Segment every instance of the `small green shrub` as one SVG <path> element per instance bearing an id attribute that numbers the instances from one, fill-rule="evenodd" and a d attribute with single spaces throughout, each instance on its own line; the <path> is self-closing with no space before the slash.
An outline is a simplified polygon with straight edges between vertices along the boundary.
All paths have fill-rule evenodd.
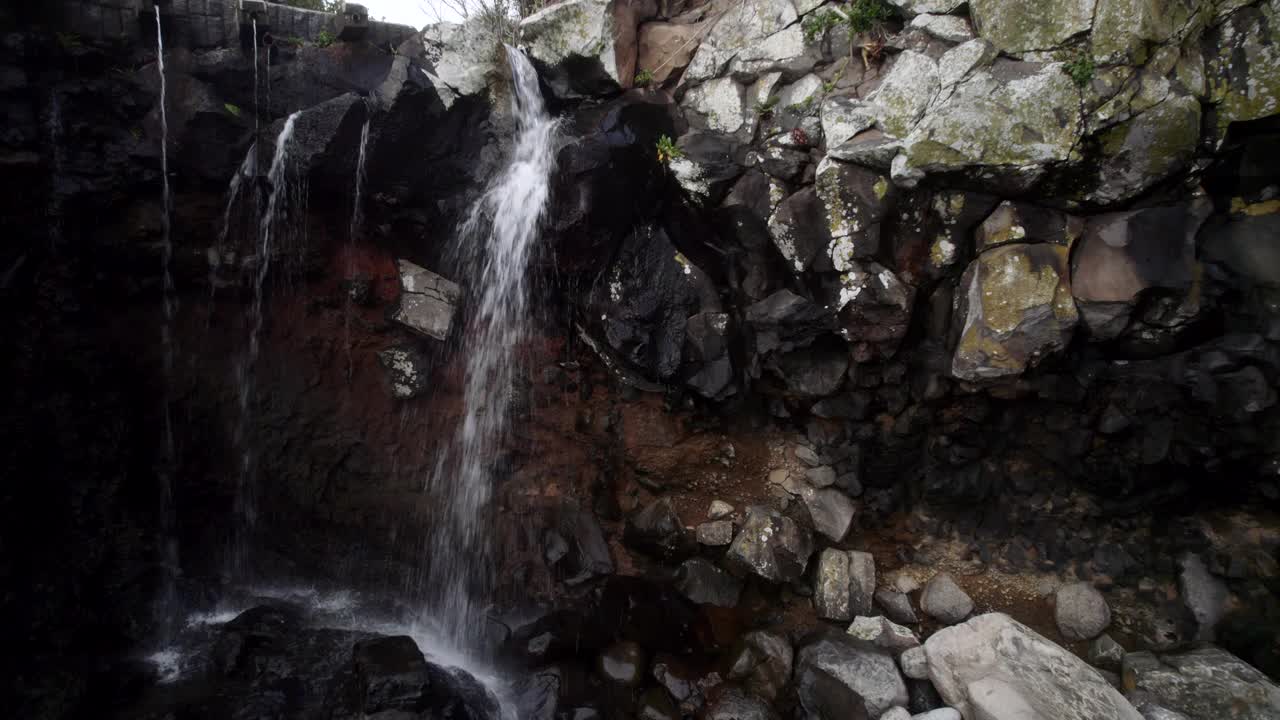
<path id="1" fill-rule="evenodd" d="M 810 42 L 825 35 L 828 30 L 842 26 L 846 28 L 851 39 L 856 35 L 869 32 L 882 32 L 883 23 L 893 16 L 893 9 L 883 0 L 852 0 L 848 5 L 823 12 L 810 13 L 802 23 L 802 31 L 806 41 Z"/>
<path id="2" fill-rule="evenodd" d="M 234 117 L 239 118 L 241 117 L 242 111 L 240 107 L 232 103 L 229 102 L 224 104 L 224 108 L 228 113 Z"/>
<path id="3" fill-rule="evenodd" d="M 334 43 L 336 38 L 327 30 L 322 30 L 317 36 L 315 40 L 315 45 L 320 48 L 324 48 L 328 47 Z"/>
<path id="4" fill-rule="evenodd" d="M 644 87 L 653 82 L 654 76 L 650 70 L 642 69 L 635 74 L 634 83 L 635 87 Z"/>
<path id="5" fill-rule="evenodd" d="M 678 147 L 672 138 L 664 134 L 659 137 L 656 143 L 657 158 L 659 162 L 665 165 L 675 159 L 682 158 L 684 154 L 683 150 Z"/>
<path id="6" fill-rule="evenodd" d="M 1072 80 L 1077 87 L 1084 89 L 1092 82 L 1096 73 L 1096 67 L 1094 61 L 1089 55 L 1083 53 L 1066 62 L 1063 66 L 1063 70 Z"/>

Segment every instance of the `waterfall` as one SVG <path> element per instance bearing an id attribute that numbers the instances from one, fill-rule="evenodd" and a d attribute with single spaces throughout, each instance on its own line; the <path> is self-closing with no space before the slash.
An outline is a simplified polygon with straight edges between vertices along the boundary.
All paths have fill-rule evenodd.
<path id="1" fill-rule="evenodd" d="M 372 105 L 366 102 L 366 117 L 362 127 L 355 174 L 353 205 L 349 229 L 346 276 L 348 283 L 354 282 L 354 248 L 356 236 L 362 222 L 362 197 L 366 171 L 367 147 L 372 116 Z M 350 381 L 354 371 L 351 351 L 352 347 L 350 331 L 353 287 L 348 286 L 345 300 L 344 333 L 344 346 L 346 354 L 348 383 Z"/>
<path id="2" fill-rule="evenodd" d="M 175 312 L 174 287 L 171 271 L 172 253 L 171 230 L 171 191 L 169 181 L 167 152 L 168 132 L 166 103 L 167 97 L 163 39 L 160 10 L 158 5 L 155 10 L 157 38 L 157 63 L 160 84 L 159 111 L 161 125 L 162 217 L 162 299 L 163 316 L 161 338 L 163 354 L 164 389 L 162 393 L 163 417 L 163 453 L 159 475 L 161 488 L 160 515 L 165 583 L 160 596 L 159 616 L 166 629 L 174 610 L 174 579 L 178 565 L 172 481 L 176 460 L 170 404 L 174 362 L 173 325 Z"/>
<path id="3" fill-rule="evenodd" d="M 268 174 L 270 193 L 266 209 L 259 222 L 258 243 L 254 281 L 254 295 L 249 319 L 250 331 L 247 352 L 236 370 L 240 419 L 236 434 L 236 443 L 241 453 L 241 463 L 236 494 L 236 526 L 230 558 L 231 572 L 242 573 L 248 537 L 256 522 L 256 499 L 252 480 L 255 471 L 253 445 L 250 435 L 251 408 L 254 389 L 254 368 L 260 351 L 260 338 L 263 325 L 263 299 L 265 283 L 273 250 L 273 236 L 277 222 L 288 204 L 290 181 L 289 175 L 290 145 L 299 111 L 288 117 L 277 139 L 275 153 Z"/>
<path id="4" fill-rule="evenodd" d="M 427 489 L 442 502 L 442 512 L 434 518 L 425 590 L 430 602 L 426 610 L 459 647 L 472 646 L 481 633 L 483 619 L 478 616 L 491 592 L 493 569 L 487 541 L 488 527 L 483 518 L 491 493 L 493 467 L 507 436 L 511 398 L 518 371 L 517 353 L 526 337 L 529 312 L 526 273 L 548 199 L 555 158 L 556 123 L 546 111 L 535 70 L 522 52 L 506 47 L 513 83 L 512 113 L 516 122 L 516 138 L 506 167 L 492 179 L 457 232 L 459 277 L 469 289 L 469 316 L 459 355 L 465 363 L 464 414 L 449 444 L 440 453 Z"/>

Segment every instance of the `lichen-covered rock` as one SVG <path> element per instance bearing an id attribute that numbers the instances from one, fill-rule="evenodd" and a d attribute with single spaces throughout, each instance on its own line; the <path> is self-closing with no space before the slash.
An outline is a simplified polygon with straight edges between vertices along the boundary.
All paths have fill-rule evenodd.
<path id="1" fill-rule="evenodd" d="M 812 538 L 810 533 L 792 520 L 773 510 L 758 506 L 753 506 L 747 510 L 746 522 L 726 553 L 725 562 L 732 568 L 740 572 L 752 574 L 772 582 L 792 582 L 802 577 L 812 550 Z"/>
<path id="2" fill-rule="evenodd" d="M 831 269 L 826 251 L 830 243 L 830 232 L 826 222 L 823 204 L 815 189 L 810 187 L 795 193 L 781 202 L 769 220 L 769 228 L 775 247 L 797 275 L 811 269 L 822 270 Z"/>
<path id="3" fill-rule="evenodd" d="M 1069 39 L 1090 30 L 1097 0 L 1062 0 L 1058 2 L 1030 4 L 1019 0 L 971 0 L 970 9 L 974 23 L 980 35 L 989 40 L 1002 52 L 1012 55 L 1052 50 L 1065 44 Z"/>
<path id="4" fill-rule="evenodd" d="M 398 260 L 402 293 L 399 306 L 393 316 L 393 320 L 418 333 L 439 340 L 448 339 L 461 295 L 461 288 L 456 284 L 406 260 Z"/>
<path id="5" fill-rule="evenodd" d="M 828 148 L 838 148 L 859 134 L 875 126 L 877 116 L 874 107 L 861 100 L 847 97 L 830 97 L 823 102 L 820 111 L 820 116 L 824 137 Z"/>
<path id="6" fill-rule="evenodd" d="M 389 348 L 378 353 L 378 359 L 385 369 L 392 396 L 398 399 L 409 399 L 417 396 L 426 390 L 429 385 L 430 366 L 425 356 L 413 346 Z"/>
<path id="7" fill-rule="evenodd" d="M 855 639 L 887 651 L 897 656 L 905 651 L 920 647 L 920 640 L 911 630 L 896 624 L 886 618 L 878 616 L 858 616 L 845 632 Z"/>
<path id="8" fill-rule="evenodd" d="M 671 159 L 668 164 L 672 175 L 691 198 L 704 206 L 713 205 L 722 200 L 732 184 L 742 173 L 740 147 L 729 138 L 715 132 L 693 131 L 681 136 L 677 144 L 681 152 L 680 156 Z"/>
<path id="9" fill-rule="evenodd" d="M 730 73 L 750 74 L 781 70 L 798 75 L 812 67 L 818 59 L 817 51 L 806 47 L 798 20 L 796 9 L 791 0 L 744 0 L 730 6 L 701 41 L 700 45 L 683 78 L 684 83 L 693 84 Z"/>
<path id="10" fill-rule="evenodd" d="M 1025 190 L 1045 175 L 1046 168 L 1079 159 L 1075 153 L 1082 128 L 1079 91 L 1059 64 L 1035 65 L 998 60 L 991 68 L 968 67 L 967 77 L 930 107 L 902 139 L 903 150 L 895 160 L 895 181 L 910 185 L 929 173 L 959 173 L 968 177 L 998 180 L 998 186 L 1011 191 Z M 896 123 L 913 116 L 914 104 L 903 103 L 903 112 L 894 116 Z M 954 59 L 962 65 L 985 59 L 985 52 Z M 942 73 L 935 71 L 932 76 L 937 83 Z M 982 50 L 981 46 L 973 46 L 968 52 Z M 949 77 L 960 71 L 950 70 Z"/>
<path id="11" fill-rule="evenodd" d="M 814 603 L 819 616 L 827 619 L 847 621 L 856 616 L 868 614 L 871 610 L 873 594 L 875 589 L 875 569 L 874 558 L 869 553 L 828 548 L 820 554 L 814 590 Z"/>
<path id="12" fill-rule="evenodd" d="M 1003 614 L 990 613 L 935 633 L 925 643 L 930 679 L 946 704 L 959 710 L 965 718 L 991 720 L 1023 720 L 1027 718 L 1050 717 L 1060 720 L 1094 720 L 1101 718 L 1120 720 L 1142 720 L 1137 710 L 1096 671 L 1071 653 Z"/>
<path id="13" fill-rule="evenodd" d="M 1280 112 L 1280 1 L 1267 0 L 1254 6 L 1241 8 L 1207 34 L 1205 43 L 1216 50 L 1206 57 L 1206 76 L 1216 124 L 1215 133 L 1218 140 L 1224 139 L 1229 123 L 1257 119 Z"/>
<path id="14" fill-rule="evenodd" d="M 612 0 L 565 0 L 549 6 L 523 19 L 519 28 L 521 42 L 530 56 L 550 70 L 549 84 L 562 97 L 603 92 L 620 87 L 624 82 L 616 52 L 615 41 L 622 28 L 615 27 Z M 592 63 L 592 68 L 583 63 Z"/>
<path id="15" fill-rule="evenodd" d="M 1097 215 L 1090 218 L 1072 257 L 1072 290 L 1084 326 L 1093 340 L 1112 340 L 1125 329 L 1134 306 L 1143 292 L 1156 288 L 1184 294 L 1192 291 L 1197 279 L 1196 236 L 1209 208 L 1207 202 L 1197 202 L 1182 206 Z"/>
<path id="16" fill-rule="evenodd" d="M 952 362 L 952 372 L 958 378 L 974 381 L 1017 375 L 1049 354 L 1065 348 L 1079 318 L 1067 270 L 1068 248 L 1056 245 L 1013 244 L 999 247 L 981 254 L 966 271 L 956 295 L 956 322 L 960 330 Z"/>
<path id="17" fill-rule="evenodd" d="M 900 54 L 878 87 L 868 96 L 868 101 L 877 107 L 880 127 L 886 132 L 899 137 L 904 137 L 910 132 L 933 101 L 939 89 L 938 63 L 923 53 L 907 50 Z"/>
<path id="18" fill-rule="evenodd" d="M 1098 135 L 1096 139 L 1100 153 L 1097 164 L 1097 180 L 1083 197 L 1085 201 L 1099 205 L 1110 205 L 1129 200 L 1186 167 L 1193 158 L 1200 137 L 1201 107 L 1198 100 L 1188 95 L 1171 95 L 1156 106 Z"/>
<path id="19" fill-rule="evenodd" d="M 1175 39 L 1186 37 L 1201 27 L 1206 21 L 1202 9 L 1203 3 L 1180 0 L 1098 0 L 1091 33 L 1091 51 L 1096 63 L 1120 63 L 1139 64 L 1146 59 L 1145 54 L 1150 47 L 1163 44 Z"/>
<path id="20" fill-rule="evenodd" d="M 461 24 L 443 22 L 429 25 L 423 30 L 422 37 L 425 48 L 425 58 L 435 71 L 428 75 L 437 86 L 442 85 L 460 95 L 471 95 L 486 91 L 488 87 L 499 75 L 497 57 L 493 51 L 499 41 L 490 28 L 478 19 Z"/>
<path id="21" fill-rule="evenodd" d="M 1261 672 L 1228 652 L 1216 647 L 1205 647 L 1181 653 L 1156 656 L 1148 652 L 1137 652 L 1126 655 L 1123 663 L 1122 682 L 1126 691 L 1149 693 L 1160 705 L 1194 718 L 1232 718 L 1236 720 L 1261 720 L 1280 717 L 1280 688 Z"/>
<path id="22" fill-rule="evenodd" d="M 682 105 L 691 116 L 691 122 L 697 127 L 727 134 L 737 134 L 745 141 L 754 135 L 759 117 L 756 106 L 768 101 L 780 77 L 779 73 L 766 73 L 749 86 L 743 86 L 731 77 L 721 77 L 710 80 L 689 91 L 682 100 Z"/>
<path id="23" fill-rule="evenodd" d="M 825 158 L 818 166 L 815 177 L 815 189 L 824 211 L 829 239 L 827 250 L 832 268 L 839 274 L 854 270 L 854 258 L 870 258 L 880 250 L 881 222 L 892 208 L 896 192 L 888 177 L 869 169 Z"/>
<path id="24" fill-rule="evenodd" d="M 951 42 L 962 43 L 974 39 L 974 33 L 967 20 L 962 17 L 951 15 L 921 14 L 912 19 L 909 25 L 913 28 L 917 28 L 937 38 Z"/>

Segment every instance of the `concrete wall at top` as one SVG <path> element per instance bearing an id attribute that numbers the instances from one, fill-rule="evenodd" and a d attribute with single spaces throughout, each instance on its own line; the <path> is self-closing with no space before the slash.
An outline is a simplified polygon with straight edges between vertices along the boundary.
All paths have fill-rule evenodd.
<path id="1" fill-rule="evenodd" d="M 197 49 L 238 45 L 242 39 L 241 22 L 250 23 L 247 14 L 242 18 L 239 0 L 160 0 L 162 24 L 167 46 Z M 155 0 L 52 0 L 58 9 L 53 20 L 59 29 L 88 38 L 138 40 L 144 37 L 153 37 Z M 324 32 L 336 38 L 339 28 L 338 17 L 333 14 L 296 8 L 274 3 L 252 3 L 265 6 L 265 24 L 276 37 L 316 41 Z M 411 27 L 369 20 L 366 40 L 375 44 L 396 46 L 418 31 Z"/>

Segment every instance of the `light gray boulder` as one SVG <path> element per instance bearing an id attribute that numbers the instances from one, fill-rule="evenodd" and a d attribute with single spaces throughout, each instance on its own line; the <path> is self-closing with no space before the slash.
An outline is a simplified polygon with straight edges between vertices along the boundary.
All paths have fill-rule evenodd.
<path id="1" fill-rule="evenodd" d="M 809 717 L 821 720 L 845 720 L 851 717 L 879 717 L 894 707 L 906 706 L 908 699 L 907 689 L 892 656 L 884 652 L 861 647 L 853 640 L 832 635 L 820 639 L 802 648 L 798 654 L 796 664 L 796 690 L 801 704 Z"/>
<path id="2" fill-rule="evenodd" d="M 1096 671 L 1079 658 L 1004 614 L 992 613 L 973 618 L 965 623 L 938 631 L 925 642 L 930 679 L 945 702 L 968 720 L 1026 720 L 1034 718 L 1053 718 L 1057 720 L 1142 720 L 1138 711 Z"/>
<path id="3" fill-rule="evenodd" d="M 1110 609 L 1105 599 L 1098 590 L 1088 583 L 1078 582 L 1060 586 L 1055 593 L 1054 600 L 1055 606 L 1054 611 L 1056 624 L 1063 636 L 1070 640 L 1088 640 L 1098 636 L 1109 626 L 1111 618 Z"/>
<path id="4" fill-rule="evenodd" d="M 963 621 L 974 609 L 973 601 L 948 573 L 938 573 L 926 583 L 920 601 L 923 612 L 938 621 L 950 625 Z"/>
<path id="5" fill-rule="evenodd" d="M 397 261 L 402 292 L 399 306 L 391 317 L 398 323 L 422 335 L 439 340 L 448 339 L 462 291 L 458 285 L 426 269 L 402 259 Z"/>

